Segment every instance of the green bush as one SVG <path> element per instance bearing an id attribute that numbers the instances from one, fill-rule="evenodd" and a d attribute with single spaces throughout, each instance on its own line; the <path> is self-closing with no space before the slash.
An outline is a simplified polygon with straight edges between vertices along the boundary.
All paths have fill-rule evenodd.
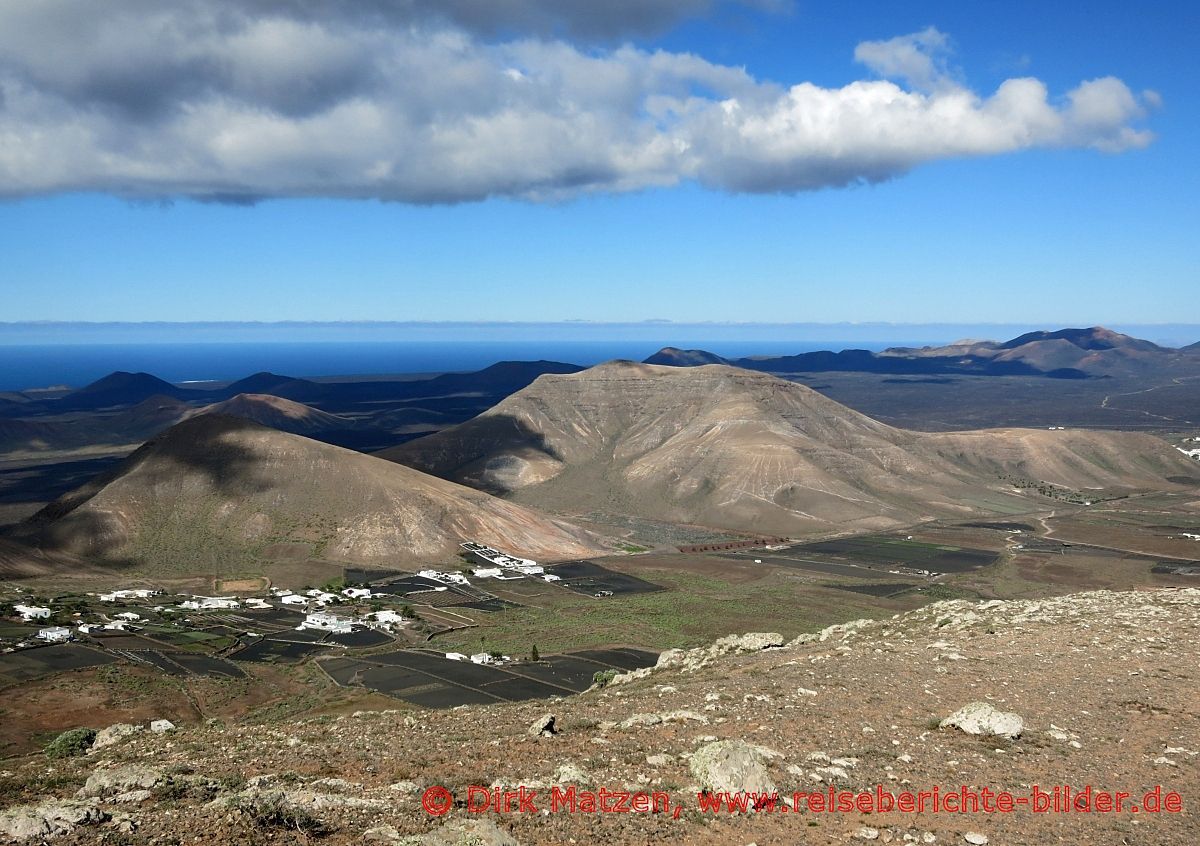
<path id="1" fill-rule="evenodd" d="M 618 671 L 614 669 L 598 671 L 593 675 L 592 680 L 594 684 L 600 687 L 606 686 L 618 675 Z"/>
<path id="2" fill-rule="evenodd" d="M 48 758 L 58 759 L 82 755 L 90 748 L 97 734 L 97 730 L 80 727 L 63 732 L 47 745 L 44 750 Z"/>

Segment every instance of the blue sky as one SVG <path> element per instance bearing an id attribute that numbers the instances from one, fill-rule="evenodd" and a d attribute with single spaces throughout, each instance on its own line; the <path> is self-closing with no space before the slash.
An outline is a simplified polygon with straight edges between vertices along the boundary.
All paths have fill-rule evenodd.
<path id="1" fill-rule="evenodd" d="M 1200 322 L 1193 303 L 1200 260 L 1197 232 L 1198 78 L 1194 35 L 1200 28 L 1195 3 L 798 3 L 783 12 L 725 3 L 696 16 L 680 13 L 651 35 L 638 26 L 593 34 L 574 21 L 423 22 L 419 25 L 460 35 L 459 53 L 536 39 L 541 48 L 505 49 L 505 60 L 529 76 L 571 73 L 560 52 L 622 66 L 621 44 L 637 47 L 638 56 L 701 57 L 708 64 L 648 91 L 630 113 L 613 116 L 618 94 L 581 92 L 587 78 L 554 91 L 583 99 L 604 149 L 567 149 L 561 169 L 538 167 L 580 139 L 539 147 L 538 122 L 518 114 L 519 133 L 494 142 L 489 135 L 394 182 L 362 184 L 359 165 L 328 146 L 281 159 L 259 149 L 195 171 L 157 133 L 193 88 L 135 94 L 141 101 L 161 95 L 164 112 L 148 118 L 71 78 L 43 71 L 0 38 L 0 73 L 33 91 L 25 102 L 8 90 L 17 140 L 0 149 L 0 274 L 7 320 L 569 320 L 998 322 L 1061 325 Z M 723 141 L 690 164 L 615 165 L 601 154 L 643 131 L 647 96 L 724 86 L 705 106 L 731 95 L 772 110 L 778 92 L 805 81 L 833 91 L 856 81 L 879 82 L 881 72 L 855 60 L 856 45 L 929 31 L 946 40 L 929 51 L 940 71 L 928 94 L 950 87 L 988 99 L 1007 78 L 1034 77 L 1045 83 L 1052 107 L 1083 81 L 1115 76 L 1139 105 L 1098 130 L 1086 121 L 1011 151 L 955 153 L 955 136 L 883 155 L 855 138 L 837 140 L 855 151 L 848 180 L 837 157 L 801 149 L 782 161 L 772 152 L 791 139 L 774 138 L 748 153 Z M 117 173 L 95 149 L 67 146 L 40 157 L 20 146 L 107 109 L 103 136 L 116 134 L 133 164 Z M 712 141 L 703 124 L 680 119 L 661 134 L 682 132 L 697 150 Z M 251 105 L 293 115 L 261 87 L 241 96 Z M 1155 136 L 1107 153 L 1124 126 Z M 349 149 L 355 145 L 355 113 L 338 118 Z M 321 169 L 320 184 L 297 183 L 295 169 Z M 43 39 L 60 37 L 52 22 L 34 21 Z M 224 187 L 257 202 L 223 203 Z M 744 68 L 752 84 L 726 78 L 728 68 Z M 540 104 L 537 121 L 563 118 Z M 878 132 L 870 114 L 859 132 Z M 63 155 L 80 166 L 61 169 Z M 895 83 L 911 92 L 913 77 Z M 294 60 L 300 45 L 283 45 Z"/>

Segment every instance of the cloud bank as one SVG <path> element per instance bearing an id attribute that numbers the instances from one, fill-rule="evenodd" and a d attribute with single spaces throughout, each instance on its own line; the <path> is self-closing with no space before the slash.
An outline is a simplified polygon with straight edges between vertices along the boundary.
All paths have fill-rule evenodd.
<path id="1" fill-rule="evenodd" d="M 768 82 L 692 54 L 641 49 L 627 42 L 724 5 L 718 0 L 264 0 L 252 3 L 229 0 L 9 0 L 0 7 L 0 196 L 96 191 L 137 198 L 186 197 L 222 201 L 318 196 L 423 203 L 470 202 L 496 196 L 540 200 L 694 182 L 732 192 L 786 193 L 884 181 L 927 162 L 1050 147 L 1089 148 L 1115 152 L 1147 145 L 1153 136 L 1139 125 L 1157 95 L 1136 95 L 1116 77 L 1089 80 L 1055 98 L 1037 78 L 1010 78 L 989 95 L 973 91 L 948 72 L 949 40 L 936 29 L 858 45 L 854 54 L 870 75 L 837 88 Z M 781 0 L 745 0 L 739 5 L 772 8 Z"/>

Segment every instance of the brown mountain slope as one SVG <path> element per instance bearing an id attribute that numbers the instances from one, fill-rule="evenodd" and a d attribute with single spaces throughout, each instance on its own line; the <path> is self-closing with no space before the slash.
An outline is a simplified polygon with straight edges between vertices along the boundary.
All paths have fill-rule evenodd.
<path id="1" fill-rule="evenodd" d="M 182 719 L 174 732 L 141 731 L 77 757 L 6 759 L 13 807 L 0 815 L 0 834 L 33 829 L 29 844 L 46 842 L 35 823 L 50 817 L 69 832 L 48 842 L 78 846 L 100 843 L 176 843 L 182 831 L 205 846 L 310 842 L 329 846 L 457 844 L 655 846 L 847 846 L 877 844 L 1040 846 L 1047 844 L 1194 846 L 1200 829 L 1192 809 L 1200 789 L 1200 718 L 1194 705 L 1200 594 L 1187 590 L 1088 593 L 1028 601 L 942 602 L 894 618 L 848 622 L 787 641 L 767 633 L 728 637 L 702 648 L 662 653 L 657 669 L 620 675 L 605 687 L 549 704 L 546 700 L 415 711 L 378 699 L 344 715 L 322 709 L 283 718 L 273 703 L 248 719 Z M 495 801 L 502 811 L 485 810 L 479 796 L 490 783 L 517 792 L 534 808 Z M 971 705 L 991 718 L 963 730 L 942 722 Z M 662 812 L 596 812 L 582 807 L 602 790 L 609 808 L 654 807 Z M 110 838 L 109 816 L 136 821 L 136 839 Z M 759 793 L 740 813 L 711 799 L 746 798 Z M 831 790 L 862 805 L 817 804 Z M 149 783 L 141 802 L 117 793 Z M 1059 804 L 1038 808 L 1034 784 Z M 556 735 L 537 734 L 551 715 Z M 934 789 L 945 801 L 932 810 Z M 436 818 L 425 807 L 449 811 Z"/>
<path id="2" fill-rule="evenodd" d="M 219 415 L 202 415 L 177 425 L 143 446 L 117 468 L 46 507 L 14 532 L 16 539 L 45 548 L 181 571 L 222 565 L 246 567 L 268 545 L 307 544 L 313 557 L 372 563 L 411 562 L 448 556 L 462 539 L 475 539 L 538 557 L 566 557 L 590 554 L 598 549 L 595 540 L 580 529 L 525 508 L 392 463 L 267 428 L 242 419 Z"/>
<path id="3" fill-rule="evenodd" d="M 196 415 L 211 414 L 222 414 L 246 419 L 277 430 L 294 434 L 308 435 L 324 431 L 352 428 L 356 425 L 354 421 L 310 407 L 302 403 L 271 395 L 242 393 L 222 402 L 207 406 L 197 411 Z"/>
<path id="4" fill-rule="evenodd" d="M 1187 462 L 1166 444 L 1146 435 L 1084 431 L 1010 430 L 929 435 L 895 429 L 853 411 L 808 388 L 764 374 L 722 366 L 676 368 L 613 362 L 571 376 L 545 376 L 472 421 L 380 453 L 383 457 L 483 489 L 511 494 L 518 501 L 574 512 L 598 509 L 746 531 L 797 534 L 839 526 L 870 529 L 925 518 L 1027 510 L 1034 506 L 1012 486 L 1012 476 L 1076 488 L 1170 486 L 1169 475 L 1187 475 Z"/>

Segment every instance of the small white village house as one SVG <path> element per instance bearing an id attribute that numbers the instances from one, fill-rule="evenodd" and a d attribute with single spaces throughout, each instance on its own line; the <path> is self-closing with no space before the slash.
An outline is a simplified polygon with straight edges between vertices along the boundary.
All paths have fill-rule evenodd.
<path id="1" fill-rule="evenodd" d="M 49 608 L 34 606 L 30 606 L 18 604 L 14 606 L 16 612 L 26 621 L 30 621 L 42 619 L 48 619 L 51 615 L 51 611 Z"/>
<path id="2" fill-rule="evenodd" d="M 298 626 L 298 630 L 311 629 L 322 630 L 340 634 L 350 634 L 353 630 L 353 619 L 326 612 L 309 613 L 303 622 Z"/>
<path id="3" fill-rule="evenodd" d="M 236 598 L 224 597 L 207 597 L 195 596 L 193 599 L 180 603 L 180 608 L 188 610 L 213 610 L 234 609 L 238 608 L 240 603 Z"/>
<path id="4" fill-rule="evenodd" d="M 72 636 L 71 628 L 66 627 L 51 627 L 38 630 L 37 638 L 46 642 L 57 643 L 69 641 Z"/>

